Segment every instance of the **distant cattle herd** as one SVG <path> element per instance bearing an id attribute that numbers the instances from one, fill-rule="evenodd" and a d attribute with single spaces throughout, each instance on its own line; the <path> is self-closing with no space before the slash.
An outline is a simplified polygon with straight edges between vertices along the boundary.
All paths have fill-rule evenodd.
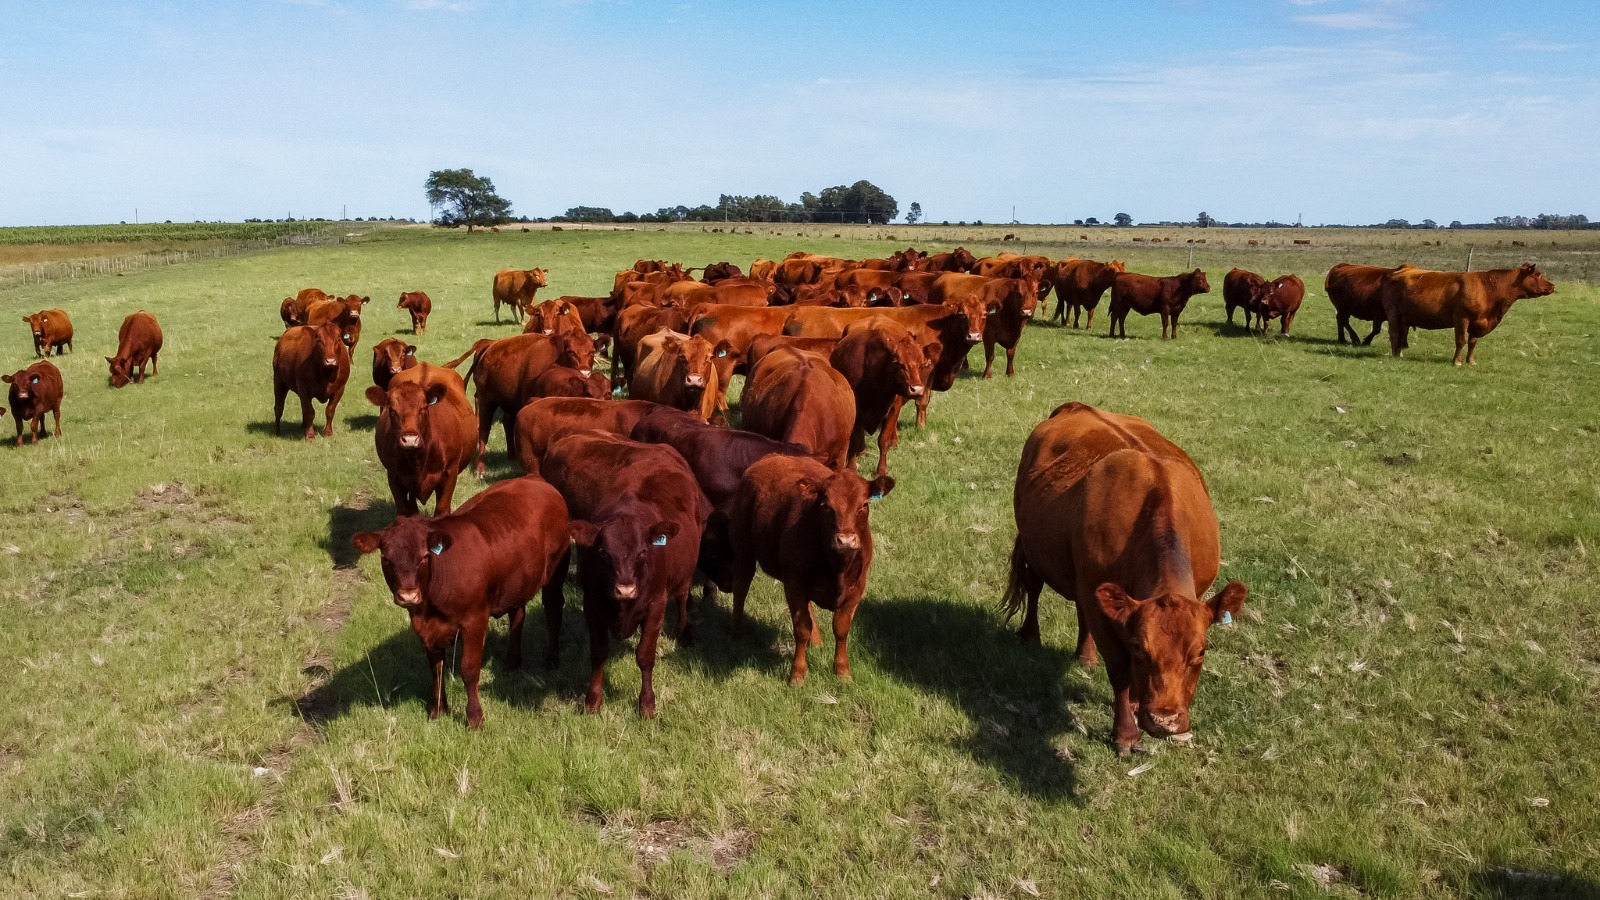
<path id="1" fill-rule="evenodd" d="M 756 569 L 782 582 L 796 638 L 790 682 L 805 680 L 807 647 L 820 641 L 812 606 L 832 611 L 835 675 L 849 678 L 848 635 L 872 562 L 871 503 L 894 489 L 887 465 L 904 403 L 915 404 L 917 427 L 926 425 L 933 393 L 951 390 L 973 347 L 983 344 L 987 379 L 999 346 L 1011 376 L 1021 336 L 1053 289 L 1058 301 L 1051 319 L 1087 328 L 1108 289 L 1110 335 L 1125 335 L 1128 312 L 1161 317 L 1163 338 L 1174 338 L 1188 300 L 1211 289 L 1201 269 L 1162 278 L 1127 272 L 1123 263 L 1006 254 L 980 259 L 963 249 L 928 255 L 908 248 L 885 258 L 856 261 L 802 252 L 741 267 L 725 262 L 704 266 L 698 279 L 680 263 L 644 260 L 617 274 L 608 295 L 537 300 L 546 270 L 501 270 L 492 281 L 494 312 L 507 305 L 523 334 L 476 341 L 461 357 L 437 365 L 418 360 L 416 347 L 391 337 L 375 344 L 368 400 L 380 410 L 374 436 L 399 518 L 386 528 L 353 536 L 360 552 L 380 552 L 385 580 L 424 645 L 433 676 L 429 716 L 447 713 L 443 661 L 459 635 L 470 728 L 483 724 L 478 684 L 489 618 L 510 616 L 507 666 L 520 664 L 525 606 L 542 590 L 549 640 L 546 663 L 556 664 L 565 576 L 575 557 L 589 637 L 591 676 L 584 706 L 598 710 L 610 641 L 638 634 L 639 713 L 655 714 L 654 652 L 669 600 L 677 600 L 679 641 L 692 641 L 691 586 L 698 577 L 707 603 L 731 590 L 736 633 Z M 1038 597 L 1045 584 L 1076 603 L 1081 662 L 1104 658 L 1115 696 L 1113 744 L 1124 753 L 1147 734 L 1184 741 L 1210 624 L 1231 622 L 1247 595 L 1236 580 L 1205 601 L 1220 568 L 1220 532 L 1201 473 L 1187 455 L 1143 420 L 1068 402 L 1035 429 L 1025 445 L 1015 484 L 1016 537 L 1004 606 L 1023 615 L 1022 637 L 1038 640 Z M 1388 323 L 1392 354 L 1401 355 L 1410 328 L 1454 329 L 1458 366 L 1518 299 L 1548 295 L 1555 288 L 1535 267 L 1468 273 L 1340 264 L 1324 280 L 1342 343 L 1359 339 L 1351 319 L 1373 323 L 1366 344 Z M 331 436 L 369 297 L 307 288 L 279 304 L 285 328 L 272 354 L 275 432 L 289 392 L 299 397 L 304 437 L 315 438 L 313 401 L 325 404 L 324 437 Z M 1289 333 L 1306 291 L 1302 280 L 1233 269 L 1222 283 L 1228 321 L 1242 308 L 1245 328 Z M 45 359 L 4 378 L 20 447 L 26 420 L 35 444 L 50 412 L 59 438 L 63 384 L 58 368 Z M 156 375 L 163 332 L 143 309 L 125 317 L 109 367 L 113 388 Z M 497 416 L 522 477 L 501 480 L 452 511 L 456 479 L 470 464 L 483 477 L 489 434 Z M 72 349 L 74 330 L 65 311 L 53 308 L 25 317 L 39 357 Z M 416 335 L 424 332 L 433 301 L 416 290 L 399 296 Z M 871 480 L 856 474 L 857 460 L 875 432 L 879 454 Z M 730 380 L 743 376 L 737 429 L 728 427 Z M 610 378 L 594 366 L 600 352 L 610 355 Z"/>

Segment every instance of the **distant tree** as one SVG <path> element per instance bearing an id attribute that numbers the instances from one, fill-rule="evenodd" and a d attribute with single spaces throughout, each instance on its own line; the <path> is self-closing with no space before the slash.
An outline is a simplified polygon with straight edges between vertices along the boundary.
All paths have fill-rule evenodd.
<path id="1" fill-rule="evenodd" d="M 1453 220 L 1450 224 L 1450 228 L 1454 229 L 1463 227 L 1463 223 L 1459 220 Z"/>
<path id="2" fill-rule="evenodd" d="M 470 234 L 474 227 L 485 227 L 510 221 L 511 203 L 498 195 L 490 178 L 476 176 L 470 168 L 431 171 L 425 183 L 426 196 L 430 206 L 442 208 L 438 223 L 451 228 L 465 223 Z"/>
<path id="3" fill-rule="evenodd" d="M 861 180 L 848 187 L 842 185 L 826 188 L 820 192 L 819 210 L 825 220 L 865 224 L 885 224 L 898 215 L 898 205 L 894 198 L 869 181 Z"/>
<path id="4" fill-rule="evenodd" d="M 1203 228 L 1209 227 L 1215 223 L 1214 218 L 1202 210 L 1195 220 L 1195 224 Z"/>
<path id="5" fill-rule="evenodd" d="M 1395 218 L 1387 221 L 1383 227 L 1398 229 L 1407 229 L 1411 227 L 1409 221 L 1404 219 Z"/>
<path id="6" fill-rule="evenodd" d="M 1132 225 L 1133 221 L 1132 217 L 1126 213 L 1117 213 L 1113 220 L 1115 224 L 1120 227 L 1127 227 Z"/>
<path id="7" fill-rule="evenodd" d="M 919 202 L 912 202 L 905 216 L 906 223 L 909 225 L 916 225 L 923 217 L 923 212 Z"/>
<path id="8" fill-rule="evenodd" d="M 1085 225 L 1097 225 L 1101 224 L 1097 218 L 1093 217 L 1089 217 L 1083 221 Z"/>
<path id="9" fill-rule="evenodd" d="M 581 206 L 570 208 L 561 216 L 553 218 L 565 221 L 599 223 L 606 223 L 613 222 L 616 218 L 611 209 L 602 207 Z"/>
<path id="10" fill-rule="evenodd" d="M 1437 223 L 1431 219 L 1424 219 L 1420 226 L 1425 229 L 1433 229 L 1437 227 Z"/>
<path id="11" fill-rule="evenodd" d="M 1073 222 L 1074 225 L 1078 225 L 1080 226 L 1084 224 L 1084 219 L 1074 219 Z"/>

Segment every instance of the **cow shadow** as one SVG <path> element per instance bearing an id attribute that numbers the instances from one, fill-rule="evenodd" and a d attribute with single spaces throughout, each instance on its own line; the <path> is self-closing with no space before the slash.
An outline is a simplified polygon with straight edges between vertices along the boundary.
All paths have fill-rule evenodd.
<path id="1" fill-rule="evenodd" d="M 349 416 L 345 420 L 347 429 L 353 431 L 374 431 L 378 420 L 378 415 L 374 413 L 363 413 Z"/>
<path id="2" fill-rule="evenodd" d="M 356 567 L 361 555 L 351 542 L 356 532 L 380 530 L 396 520 L 396 507 L 388 500 L 374 500 L 362 506 L 338 505 L 331 507 L 328 514 L 328 526 L 326 534 L 318 543 L 327 552 L 336 570 Z"/>
<path id="3" fill-rule="evenodd" d="M 1521 871 L 1502 866 L 1475 872 L 1469 878 L 1475 895 L 1500 900 L 1585 900 L 1600 900 L 1600 883 L 1586 876 L 1563 870 L 1537 871 Z"/>
<path id="4" fill-rule="evenodd" d="M 249 434 L 305 443 L 304 432 L 301 425 L 297 406 L 291 418 L 286 407 L 286 416 L 282 421 L 281 434 L 275 434 L 273 421 L 269 419 L 245 422 L 245 431 Z M 316 431 L 316 440 L 323 440 L 322 433 L 324 421 L 320 406 L 312 420 Z"/>
<path id="5" fill-rule="evenodd" d="M 473 323 L 477 327 L 512 327 L 521 328 L 523 324 L 507 319 L 503 319 L 498 322 L 492 319 L 483 319 Z"/>
<path id="6" fill-rule="evenodd" d="M 974 759 L 1011 777 L 1025 794 L 1044 798 L 1072 797 L 1077 792 L 1073 765 L 1058 753 L 1052 739 L 1077 725 L 1066 704 L 1090 700 L 1087 684 L 1065 678 L 1074 656 L 1061 648 L 1024 645 L 1012 632 L 999 626 L 990 610 L 937 598 L 873 598 L 859 607 L 853 630 L 871 650 L 881 670 L 917 689 L 938 692 L 963 709 L 975 730 L 961 742 Z"/>

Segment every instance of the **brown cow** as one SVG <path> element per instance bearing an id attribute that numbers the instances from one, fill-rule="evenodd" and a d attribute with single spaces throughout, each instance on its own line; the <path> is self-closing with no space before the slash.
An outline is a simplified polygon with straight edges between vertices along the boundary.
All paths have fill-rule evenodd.
<path id="1" fill-rule="evenodd" d="M 387 389 L 393 376 L 418 364 L 415 345 L 408 345 L 395 338 L 385 338 L 373 347 L 372 375 L 374 384 L 380 388 Z"/>
<path id="2" fill-rule="evenodd" d="M 1120 756 L 1140 743 L 1140 728 L 1153 736 L 1185 740 L 1191 728 L 1189 711 L 1205 655 L 1209 625 L 1232 620 L 1247 596 L 1245 585 L 1234 580 L 1208 602 L 1199 600 L 1217 577 L 1220 564 L 1220 539 L 1216 516 L 1200 472 L 1189 457 L 1142 419 L 1104 412 L 1080 403 L 1067 403 L 1033 430 L 1023 450 L 1013 496 L 1018 530 L 1004 603 L 1010 615 L 1026 606 L 1022 636 L 1036 641 L 1038 596 L 1046 584 L 1076 604 L 1079 627 L 1078 656 L 1085 665 L 1092 665 L 1098 645 L 1115 695 L 1113 741 Z"/>
<path id="3" fill-rule="evenodd" d="M 431 300 L 425 292 L 413 291 L 400 294 L 397 308 L 406 309 L 409 313 L 412 322 L 413 336 L 425 335 L 427 320 L 432 310 Z"/>
<path id="4" fill-rule="evenodd" d="M 1023 330 L 1034 315 L 1042 298 L 1038 291 L 1030 287 L 1035 281 L 1031 277 L 1015 281 L 1017 288 L 1007 293 L 999 305 L 999 309 L 987 316 L 983 334 L 986 365 L 983 375 L 985 379 L 991 379 L 996 345 L 1003 347 L 1007 355 L 1006 374 L 1008 378 L 1014 375 L 1014 360 Z"/>
<path id="5" fill-rule="evenodd" d="M 143 309 L 126 317 L 119 329 L 119 344 L 116 356 L 106 358 L 110 368 L 110 385 L 116 389 L 128 384 L 136 372 L 140 384 L 145 380 L 145 366 L 148 362 L 150 375 L 157 375 L 158 356 L 163 344 L 162 331 L 155 317 Z"/>
<path id="6" fill-rule="evenodd" d="M 972 344 L 982 340 L 986 324 L 987 315 L 997 313 L 1003 301 L 1017 291 L 1036 293 L 1036 286 L 1023 280 L 1007 278 L 997 278 L 959 273 L 946 273 L 931 284 L 928 303 L 958 308 L 966 313 L 971 326 L 967 343 Z"/>
<path id="7" fill-rule="evenodd" d="M 1250 330 L 1256 309 L 1257 289 L 1266 284 L 1266 279 L 1256 273 L 1238 268 L 1233 268 L 1225 275 L 1223 287 L 1223 296 L 1228 322 L 1232 325 L 1235 310 L 1241 307 L 1244 311 L 1244 327 Z"/>
<path id="8" fill-rule="evenodd" d="M 449 513 L 458 476 L 471 460 L 477 445 L 473 409 L 466 396 L 463 379 L 451 369 L 423 363 L 394 376 L 387 389 L 373 385 L 366 390 L 366 398 L 380 409 L 375 435 L 377 454 L 385 470 L 398 515 L 414 516 L 431 495 L 436 501 L 436 516 Z"/>
<path id="9" fill-rule="evenodd" d="M 452 369 L 468 356 L 474 357 L 466 378 L 474 383 L 479 430 L 479 445 L 476 472 L 481 476 L 486 470 L 485 455 L 488 438 L 496 413 L 500 413 L 509 457 L 516 458 L 516 414 L 532 397 L 533 386 L 538 377 L 554 365 L 563 365 L 577 370 L 586 377 L 593 369 L 593 343 L 582 332 L 556 335 L 522 334 L 496 340 L 480 340 L 464 355 L 445 365 Z"/>
<path id="10" fill-rule="evenodd" d="M 739 277 L 724 280 L 714 285 L 691 280 L 681 281 L 665 286 L 661 293 L 660 305 L 691 308 L 698 304 L 705 303 L 746 307 L 764 307 L 769 305 L 769 297 L 772 292 L 772 284 Z"/>
<path id="11" fill-rule="evenodd" d="M 843 469 L 849 461 L 852 433 L 855 427 L 856 406 L 850 383 L 823 355 L 786 347 L 770 353 L 748 374 L 741 398 L 741 428 L 778 440 L 803 446 L 815 459 L 834 470 Z"/>
<path id="12" fill-rule="evenodd" d="M 733 363 L 724 374 L 730 375 L 747 370 L 745 356 L 751 342 L 759 336 L 780 334 L 791 310 L 780 307 L 749 308 L 708 305 L 694 308 L 691 312 L 687 334 L 701 336 L 714 345 L 726 342 L 729 352 L 726 358 Z M 721 387 L 726 390 L 725 382 Z"/>
<path id="13" fill-rule="evenodd" d="M 926 271 L 951 272 L 970 272 L 978 260 L 972 254 L 963 247 L 957 247 L 954 251 L 932 254 L 924 257 L 916 264 L 919 269 Z"/>
<path id="14" fill-rule="evenodd" d="M 1478 340 L 1495 329 L 1516 300 L 1550 295 L 1556 288 L 1531 262 L 1515 268 L 1474 272 L 1438 272 L 1403 266 L 1384 280 L 1381 297 L 1389 326 L 1392 356 L 1399 357 L 1408 345 L 1408 329 L 1454 329 L 1456 348 L 1452 363 L 1462 364 L 1462 349 L 1466 347 L 1466 364 L 1475 364 L 1475 350 Z"/>
<path id="15" fill-rule="evenodd" d="M 564 334 L 581 332 L 587 334 L 588 332 L 576 307 L 561 298 L 537 303 L 528 309 L 526 323 L 522 333 L 538 333 L 549 335 L 559 332 Z"/>
<path id="16" fill-rule="evenodd" d="M 333 417 L 344 390 L 351 368 L 349 348 L 343 339 L 344 332 L 335 322 L 318 326 L 302 325 L 290 327 L 278 338 L 273 358 L 274 402 L 274 434 L 281 434 L 281 422 L 286 394 L 292 390 L 300 399 L 305 440 L 311 441 L 315 436 L 312 400 L 326 403 L 323 437 L 331 437 Z"/>
<path id="17" fill-rule="evenodd" d="M 789 682 L 798 686 L 807 678 L 807 651 L 814 640 L 820 643 L 810 605 L 832 610 L 835 645 L 833 671 L 840 680 L 851 681 L 847 643 L 853 617 L 863 596 L 874 552 L 868 510 L 870 501 L 888 495 L 895 481 L 884 474 L 869 482 L 853 471 L 832 471 L 811 459 L 771 455 L 748 467 L 734 502 L 729 531 L 733 543 L 734 573 L 733 629 L 736 635 L 742 632 L 746 597 L 757 566 L 782 583 L 794 630 L 795 647 Z"/>
<path id="18" fill-rule="evenodd" d="M 1082 327 L 1090 329 L 1095 310 L 1104 292 L 1111 287 L 1117 274 L 1125 271 L 1124 262 L 1114 259 L 1108 263 L 1069 257 L 1046 269 L 1045 278 L 1054 287 L 1057 297 L 1057 305 L 1053 319 L 1066 324 L 1066 312 L 1072 311 L 1072 328 L 1079 327 L 1079 312 L 1088 312 Z"/>
<path id="19" fill-rule="evenodd" d="M 9 383 L 8 402 L 16 430 L 16 446 L 22 447 L 24 422 L 30 423 L 31 443 L 37 445 L 41 431 L 45 430 L 44 417 L 47 412 L 54 415 L 54 437 L 61 437 L 60 416 L 60 405 L 64 395 L 64 386 L 59 369 L 48 361 L 42 360 L 13 374 L 0 376 L 0 383 Z"/>
<path id="20" fill-rule="evenodd" d="M 612 633 L 621 641 L 639 632 L 635 653 L 643 682 L 637 708 L 642 717 L 654 717 L 656 709 L 653 675 L 657 642 L 669 597 L 679 601 L 679 643 L 689 643 L 689 600 L 702 532 L 712 509 L 684 461 L 671 448 L 629 441 L 609 434 L 589 432 L 565 436 L 549 448 L 542 465 L 543 474 L 564 496 L 573 517 L 568 529 L 576 546 L 585 618 L 589 632 L 591 675 L 585 699 L 585 710 L 597 713 L 603 701 L 603 678 Z M 551 662 L 556 662 L 560 625 L 560 609 L 546 606 Z"/>
<path id="21" fill-rule="evenodd" d="M 556 298 L 573 306 L 578 313 L 586 331 L 595 336 L 597 352 L 609 355 L 609 345 L 616 328 L 620 304 L 608 296 L 588 297 L 572 296 L 568 295 Z"/>
<path id="22" fill-rule="evenodd" d="M 855 404 L 854 426 L 850 434 L 848 467 L 854 470 L 858 458 L 865 448 L 865 435 L 877 431 L 879 455 L 876 476 L 887 475 L 887 455 L 897 431 L 891 427 L 907 398 L 914 401 L 927 391 L 925 375 L 937 360 L 942 349 L 939 341 L 920 342 L 903 326 L 890 320 L 870 319 L 847 327 L 844 335 L 830 352 L 829 363 L 844 376 L 852 388 Z"/>
<path id="23" fill-rule="evenodd" d="M 1255 287 L 1252 299 L 1261 333 L 1265 336 L 1271 319 L 1282 318 L 1281 334 L 1289 334 L 1292 322 L 1303 301 L 1305 290 L 1304 282 L 1297 276 L 1288 274 Z"/>
<path id="24" fill-rule="evenodd" d="M 757 363 L 767 354 L 780 347 L 791 347 L 824 355 L 830 355 L 840 338 L 830 337 L 807 338 L 777 335 L 758 335 L 752 339 L 744 353 L 742 361 L 746 371 Z"/>
<path id="25" fill-rule="evenodd" d="M 775 280 L 775 274 L 778 262 L 766 259 L 758 259 L 753 261 L 749 269 L 749 277 L 764 280 Z"/>
<path id="26" fill-rule="evenodd" d="M 533 305 L 537 291 L 548 284 L 546 270 L 538 268 L 525 270 L 505 269 L 496 273 L 492 289 L 496 324 L 500 322 L 500 308 L 503 304 L 511 306 L 513 322 L 521 323 L 525 310 Z"/>
<path id="27" fill-rule="evenodd" d="M 50 309 L 20 318 L 30 326 L 36 356 L 49 356 L 53 348 L 57 357 L 73 347 L 73 328 L 66 312 L 60 309 Z"/>
<path id="28" fill-rule="evenodd" d="M 306 324 L 306 311 L 312 304 L 338 299 L 318 288 L 305 288 L 298 291 L 294 297 L 284 299 L 280 305 L 280 315 L 286 327 L 297 325 Z"/>
<path id="29" fill-rule="evenodd" d="M 358 343 L 362 326 L 362 306 L 371 301 L 369 297 L 351 294 L 345 297 L 313 302 L 306 307 L 302 321 L 308 326 L 317 326 L 331 322 L 339 325 L 342 330 L 342 338 L 349 349 L 354 350 Z"/>
<path id="30" fill-rule="evenodd" d="M 484 722 L 478 686 L 490 617 L 509 616 L 510 626 L 505 665 L 509 670 L 520 667 L 526 604 L 542 589 L 545 610 L 558 609 L 570 552 L 567 509 L 558 491 L 540 479 L 523 477 L 499 481 L 467 501 L 458 511 L 435 518 L 403 517 L 380 532 L 358 532 L 351 541 L 364 554 L 381 550 L 384 576 L 395 604 L 408 611 L 412 629 L 422 641 L 433 676 L 428 718 L 435 720 L 449 711 L 444 684 L 446 660 L 459 635 L 461 642 L 460 672 L 467 692 L 466 726 L 478 730 Z"/>
<path id="31" fill-rule="evenodd" d="M 726 341 L 714 345 L 704 338 L 664 329 L 640 342 L 637 374 L 629 382 L 629 398 L 649 400 L 693 413 L 703 421 L 709 421 L 718 408 L 718 400 L 722 395 L 715 358 L 728 356 L 729 350 Z"/>
<path id="32" fill-rule="evenodd" d="M 604 399 L 611 396 L 612 388 L 609 379 L 598 371 L 590 371 L 587 376 L 573 368 L 557 365 L 549 368 L 534 381 L 530 397 L 583 397 L 595 399 Z"/>
<path id="33" fill-rule="evenodd" d="M 617 316 L 614 346 L 610 376 L 614 386 L 626 386 L 631 379 L 639 359 L 638 346 L 642 339 L 663 329 L 679 332 L 687 331 L 689 311 L 677 308 L 629 307 L 621 309 Z"/>
<path id="34" fill-rule="evenodd" d="M 933 283 L 946 272 L 911 270 L 898 273 L 895 285 L 903 294 L 899 305 L 930 303 L 930 295 Z"/>
<path id="35" fill-rule="evenodd" d="M 653 402 L 638 400 L 598 400 L 590 398 L 550 397 L 532 399 L 517 415 L 518 447 L 516 456 L 526 473 L 539 475 L 541 462 L 550 445 L 562 437 L 580 431 L 597 430 L 627 438 L 637 424 L 651 411 L 667 408 Z"/>
<path id="36" fill-rule="evenodd" d="M 732 278 L 741 278 L 745 277 L 743 272 L 739 266 L 731 262 L 724 261 L 709 264 L 703 268 L 701 281 L 706 284 L 714 284 Z"/>
<path id="37" fill-rule="evenodd" d="M 1398 269 L 1375 266 L 1341 263 L 1330 269 L 1326 276 L 1324 286 L 1330 301 L 1336 312 L 1339 344 L 1346 343 L 1345 338 L 1347 331 L 1352 345 L 1357 342 L 1356 331 L 1350 323 L 1351 318 L 1370 321 L 1373 326 L 1371 331 L 1360 343 L 1368 346 L 1381 330 L 1386 319 L 1382 298 L 1382 287 L 1385 279 Z"/>
<path id="38" fill-rule="evenodd" d="M 1209 292 L 1209 286 L 1204 271 L 1197 269 L 1177 276 L 1157 277 L 1133 273 L 1119 273 L 1113 282 L 1109 315 L 1111 319 L 1111 336 L 1116 338 L 1119 325 L 1122 337 L 1126 337 L 1126 319 L 1130 310 L 1142 315 L 1159 314 L 1162 322 L 1162 337 L 1175 339 L 1178 320 L 1191 296 Z"/>
<path id="39" fill-rule="evenodd" d="M 879 270 L 862 268 L 842 272 L 835 280 L 835 287 L 841 292 L 849 296 L 851 292 L 864 295 L 863 306 L 887 305 L 896 306 L 902 305 L 905 292 L 899 285 L 903 272 L 895 270 Z"/>

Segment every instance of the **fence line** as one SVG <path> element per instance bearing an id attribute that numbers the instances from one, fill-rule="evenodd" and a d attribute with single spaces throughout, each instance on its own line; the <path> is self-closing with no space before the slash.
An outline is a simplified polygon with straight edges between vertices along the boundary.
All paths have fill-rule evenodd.
<path id="1" fill-rule="evenodd" d="M 105 256 L 49 262 L 0 266 L 0 289 L 27 285 L 136 272 L 194 261 L 226 258 L 286 246 L 338 244 L 344 242 L 345 236 L 293 234 L 276 238 L 248 240 L 218 246 L 182 249 L 171 249 L 113 256 Z"/>

